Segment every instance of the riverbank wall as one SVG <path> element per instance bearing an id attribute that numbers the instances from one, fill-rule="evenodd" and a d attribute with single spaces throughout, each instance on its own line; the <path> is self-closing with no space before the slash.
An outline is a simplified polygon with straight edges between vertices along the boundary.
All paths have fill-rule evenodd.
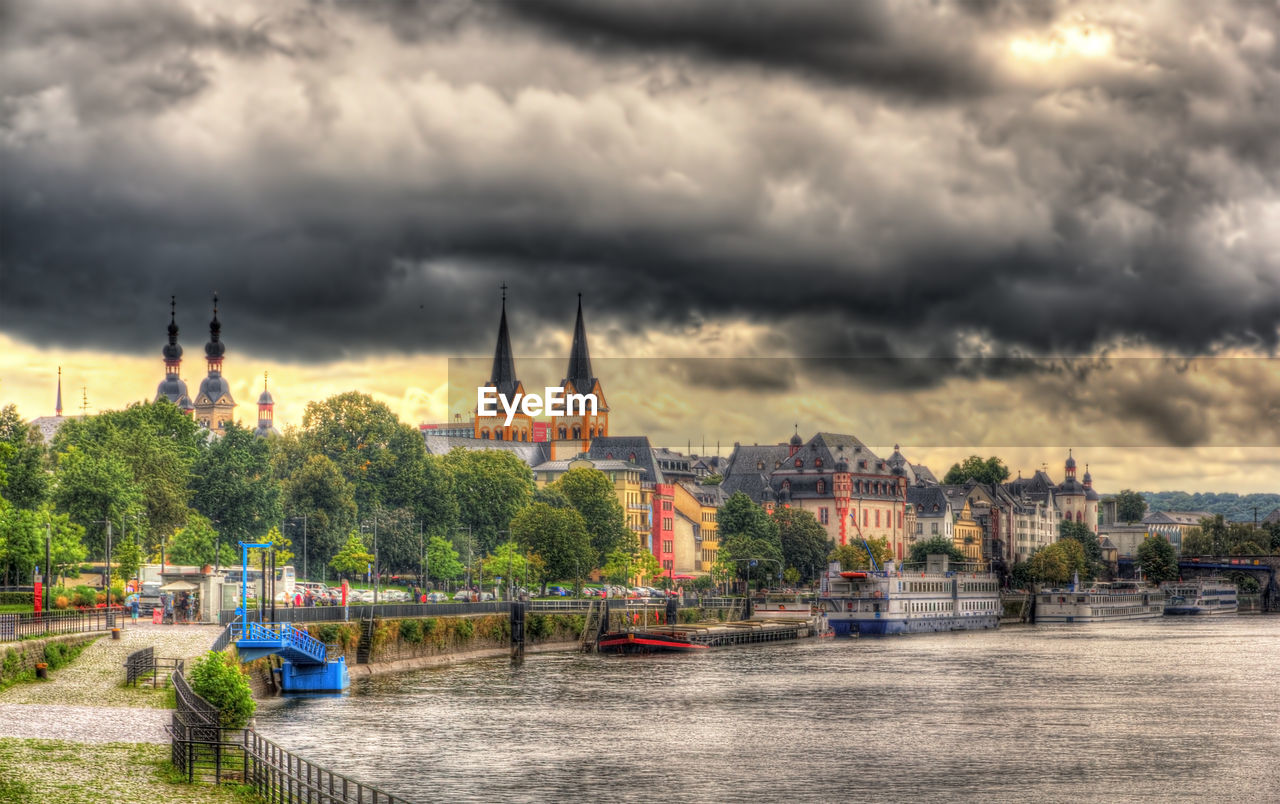
<path id="1" fill-rule="evenodd" d="M 34 678 L 36 663 L 47 663 L 54 669 L 62 663 L 49 655 L 48 646 L 56 645 L 68 648 L 86 645 L 104 636 L 101 632 L 58 635 L 39 639 L 32 639 L 9 643 L 0 649 L 0 689 L 16 681 Z"/>

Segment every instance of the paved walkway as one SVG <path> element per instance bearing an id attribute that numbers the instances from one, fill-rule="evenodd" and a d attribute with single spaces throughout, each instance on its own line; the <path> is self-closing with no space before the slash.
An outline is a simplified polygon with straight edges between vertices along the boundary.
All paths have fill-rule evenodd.
<path id="1" fill-rule="evenodd" d="M 106 634 L 86 649 L 71 665 L 52 672 L 50 682 L 18 684 L 0 693 L 0 737 L 14 737 L 71 740 L 85 742 L 164 742 L 163 727 L 171 714 L 164 708 L 166 695 L 149 687 L 124 688 L 124 661 L 128 654 L 151 645 L 157 657 L 193 659 L 204 654 L 221 630 L 216 626 L 157 626 L 142 624 L 125 628 L 118 642 Z"/>

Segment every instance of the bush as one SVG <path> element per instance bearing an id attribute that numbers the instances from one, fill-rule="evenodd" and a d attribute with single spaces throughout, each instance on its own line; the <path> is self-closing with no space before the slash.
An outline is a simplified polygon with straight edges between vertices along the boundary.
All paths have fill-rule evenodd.
<path id="1" fill-rule="evenodd" d="M 341 634 L 339 625 L 335 623 L 326 623 L 318 626 L 316 635 L 317 639 L 326 644 L 334 644 L 339 642 Z"/>
<path id="2" fill-rule="evenodd" d="M 426 618 L 420 621 L 424 638 L 429 638 L 436 632 L 438 625 L 438 621 L 434 618 Z"/>
<path id="3" fill-rule="evenodd" d="M 474 626 L 470 619 L 460 619 L 456 625 L 456 631 L 459 641 L 468 641 L 474 636 Z"/>
<path id="4" fill-rule="evenodd" d="M 97 605 L 97 590 L 92 587 L 86 585 L 76 586 L 74 594 L 74 605 L 78 606 L 91 608 Z"/>
<path id="5" fill-rule="evenodd" d="M 77 644 L 53 643 L 46 644 L 44 651 L 44 660 L 50 670 L 56 670 L 73 662 L 90 643 L 85 642 Z"/>
<path id="6" fill-rule="evenodd" d="M 228 655 L 210 651 L 205 657 L 195 662 L 190 671 L 188 678 L 191 689 L 220 711 L 220 724 L 227 728 L 243 728 L 257 708 L 247 679 L 237 663 Z"/>
<path id="7" fill-rule="evenodd" d="M 413 619 L 400 620 L 399 628 L 400 638 L 406 643 L 415 645 L 423 643 L 423 630 L 421 621 Z"/>
<path id="8" fill-rule="evenodd" d="M 540 639 L 550 635 L 553 630 L 553 624 L 550 617 L 546 615 L 531 614 L 526 617 L 525 627 L 527 636 L 534 639 Z"/>

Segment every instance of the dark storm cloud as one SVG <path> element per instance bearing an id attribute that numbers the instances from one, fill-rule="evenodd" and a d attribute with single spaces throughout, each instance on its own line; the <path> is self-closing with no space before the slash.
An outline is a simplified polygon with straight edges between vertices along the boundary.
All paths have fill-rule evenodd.
<path id="1" fill-rule="evenodd" d="M 996 18 L 995 9 L 981 9 L 979 14 L 938 15 L 936 8 L 922 11 L 908 4 L 879 0 L 851 3 L 838 0 L 800 0 L 771 4 L 718 0 L 691 3 L 680 0 L 628 0 L 606 4 L 589 0 L 499 0 L 506 9 L 580 45 L 608 53 L 619 49 L 676 51 L 728 62 L 731 66 L 756 65 L 795 71 L 833 81 L 863 84 L 926 99 L 974 95 L 989 90 L 992 79 L 988 67 L 971 47 L 979 16 Z"/>
<path id="2" fill-rule="evenodd" d="M 827 371 L 910 391 L 953 377 L 1017 378 L 1049 370 L 1031 357 L 1089 355 L 1102 346 L 1131 344 L 1190 355 L 1233 345 L 1274 350 L 1280 318 L 1280 199 L 1274 178 L 1280 165 L 1280 61 L 1275 8 L 1223 5 L 1208 19 L 1197 5 L 966 3 L 546 3 L 321 4 L 7 3 L 0 68 L 0 307 L 5 332 L 35 343 L 153 352 L 162 343 L 169 295 L 176 294 L 188 354 L 207 338 L 208 296 L 220 292 L 225 338 L 233 348 L 306 362 L 382 352 L 484 354 L 491 350 L 500 283 L 510 285 L 509 314 L 520 354 L 560 349 L 581 290 L 593 335 L 684 337 L 697 355 L 705 330 L 753 326 L 752 354 L 818 361 L 770 381 L 796 387 Z M 713 387 L 737 387 L 763 379 L 731 363 L 700 380 Z M 1171 407 L 1168 439 L 1186 441 L 1184 407 Z M 1160 417 L 1152 402 L 1135 395 L 1131 416 Z M 1031 56 L 1010 55 L 1020 37 Z"/>

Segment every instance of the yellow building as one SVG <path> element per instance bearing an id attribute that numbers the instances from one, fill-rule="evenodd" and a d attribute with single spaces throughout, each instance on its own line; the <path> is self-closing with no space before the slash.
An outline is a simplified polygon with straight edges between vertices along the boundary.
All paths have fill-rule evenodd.
<path id="1" fill-rule="evenodd" d="M 971 506 L 969 500 L 965 499 L 963 506 L 955 516 L 953 528 L 953 543 L 970 561 L 977 562 L 982 561 L 982 549 L 983 531 L 981 525 L 973 518 Z"/>
<path id="2" fill-rule="evenodd" d="M 623 510 L 627 528 L 646 545 L 651 532 L 650 509 L 651 488 L 646 488 L 643 479 L 645 472 L 643 468 L 631 462 L 619 460 L 593 460 L 582 456 L 571 460 L 558 460 L 548 461 L 533 468 L 535 484 L 540 489 L 557 480 L 572 468 L 592 468 L 603 472 L 613 484 L 617 498 Z"/>
<path id="3" fill-rule="evenodd" d="M 701 487 L 691 483 L 675 483 L 673 487 L 673 505 L 676 513 L 674 574 L 706 575 L 714 563 L 718 549 L 716 510 L 719 490 L 714 487 Z"/>

